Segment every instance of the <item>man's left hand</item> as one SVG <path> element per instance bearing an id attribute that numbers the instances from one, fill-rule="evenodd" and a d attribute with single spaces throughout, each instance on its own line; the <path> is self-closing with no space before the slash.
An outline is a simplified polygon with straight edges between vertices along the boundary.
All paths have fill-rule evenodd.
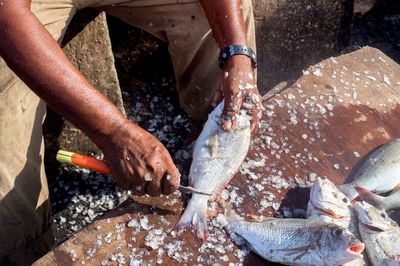
<path id="1" fill-rule="evenodd" d="M 241 111 L 244 110 L 251 116 L 251 129 L 253 136 L 257 131 L 259 121 L 261 117 L 262 111 L 261 99 L 257 87 L 250 59 L 244 55 L 237 55 L 230 58 L 227 61 L 222 71 L 224 102 L 224 110 L 222 116 L 222 126 L 224 130 L 231 131 L 237 127 L 238 122 L 237 118 Z"/>

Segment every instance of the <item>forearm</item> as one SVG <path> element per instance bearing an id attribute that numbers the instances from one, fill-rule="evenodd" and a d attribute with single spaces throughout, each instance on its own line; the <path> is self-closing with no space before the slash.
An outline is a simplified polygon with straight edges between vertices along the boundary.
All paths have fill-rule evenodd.
<path id="1" fill-rule="evenodd" d="M 115 128 L 124 121 L 124 117 L 118 109 L 104 96 L 94 88 L 69 61 L 57 43 L 28 8 L 8 8 L 7 12 L 2 12 L 0 20 L 0 54 L 12 70 L 40 97 L 51 107 L 82 130 L 98 144 L 104 138 L 110 135 Z"/>
<path id="2" fill-rule="evenodd" d="M 242 6 L 242 0 L 199 0 L 205 12 L 208 19 L 213 32 L 213 34 L 220 48 L 230 45 L 247 45 L 246 34 L 243 15 Z"/>

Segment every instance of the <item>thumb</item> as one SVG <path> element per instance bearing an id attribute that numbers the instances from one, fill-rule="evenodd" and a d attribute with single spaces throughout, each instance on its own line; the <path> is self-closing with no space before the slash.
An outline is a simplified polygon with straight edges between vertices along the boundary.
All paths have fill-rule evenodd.
<path id="1" fill-rule="evenodd" d="M 241 94 L 243 93 L 240 91 L 236 94 L 225 95 L 224 102 L 224 109 L 221 118 L 222 128 L 227 131 L 229 131 L 234 130 L 237 126 L 238 121 L 237 120 L 238 114 L 239 114 L 243 99 Z"/>

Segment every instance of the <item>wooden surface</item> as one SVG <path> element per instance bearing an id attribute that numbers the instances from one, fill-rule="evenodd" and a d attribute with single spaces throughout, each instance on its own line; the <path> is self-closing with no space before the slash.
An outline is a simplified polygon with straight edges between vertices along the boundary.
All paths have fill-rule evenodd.
<path id="1" fill-rule="evenodd" d="M 264 102 L 265 110 L 260 129 L 243 166 L 222 194 L 240 215 L 289 216 L 302 217 L 308 200 L 308 188 L 317 176 L 328 178 L 339 184 L 345 182 L 365 155 L 378 146 L 396 137 L 400 129 L 400 80 L 398 76 L 400 67 L 382 53 L 372 48 L 364 48 L 351 54 L 329 59 L 304 71 L 304 75 L 288 89 Z M 156 198 L 134 197 L 92 224 L 39 260 L 36 265 L 117 265 L 123 262 L 128 265 L 150 265 L 215 264 L 226 265 L 230 263 L 250 265 L 266 265 L 265 261 L 252 253 L 248 254 L 230 240 L 222 230 L 214 226 L 216 221 L 210 222 L 210 234 L 208 242 L 203 244 L 189 231 L 177 236 L 172 230 L 182 211 L 183 202 L 178 193 L 170 197 Z M 151 227 L 164 230 L 158 232 L 146 230 L 142 227 L 137 231 L 127 226 L 132 219 L 143 223 L 147 216 Z M 165 236 L 159 249 L 151 249 L 145 239 L 150 232 Z M 108 238 L 113 239 L 107 244 Z M 111 237 L 105 237 L 112 232 Z"/>

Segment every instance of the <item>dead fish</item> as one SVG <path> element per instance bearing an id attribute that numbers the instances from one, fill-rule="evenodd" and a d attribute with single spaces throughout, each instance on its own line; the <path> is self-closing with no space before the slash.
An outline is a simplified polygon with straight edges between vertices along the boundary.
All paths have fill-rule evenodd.
<path id="1" fill-rule="evenodd" d="M 310 198 L 307 209 L 307 219 L 332 223 L 336 224 L 349 230 L 357 239 L 361 239 L 358 231 L 357 216 L 353 209 L 351 202 L 330 180 L 318 178 L 311 188 L 310 194 Z M 346 266 L 367 265 L 367 262 L 364 261 L 364 259 L 357 259 L 345 264 Z"/>
<path id="2" fill-rule="evenodd" d="M 310 219 L 317 220 L 334 223 L 346 228 L 348 227 L 351 219 L 352 213 L 352 206 L 350 200 L 330 181 L 327 179 L 316 178 L 318 179 L 316 181 L 311 188 L 310 195 L 310 199 L 308 203 L 307 212 L 307 218 Z"/>
<path id="3" fill-rule="evenodd" d="M 379 209 L 388 210 L 396 209 L 400 209 L 400 190 L 395 191 L 390 194 L 389 196 L 385 197 L 375 194 L 364 188 L 360 187 L 355 187 L 359 195 L 359 196 L 362 200 L 367 202 Z"/>
<path id="4" fill-rule="evenodd" d="M 354 187 L 357 186 L 362 187 L 370 191 L 378 193 L 378 194 L 388 192 L 400 186 L 400 139 L 395 139 L 380 147 L 370 155 L 368 159 L 361 165 L 355 176 L 355 180 L 351 183 L 338 186 L 340 190 L 348 196 L 352 200 L 356 198 L 358 194 Z"/>
<path id="5" fill-rule="evenodd" d="M 390 218 L 384 210 L 379 210 L 366 202 L 356 202 L 355 207 L 359 220 L 359 228 L 362 239 L 366 246 L 367 253 L 371 263 L 375 266 L 390 265 L 400 265 L 400 228 L 395 221 Z"/>
<path id="6" fill-rule="evenodd" d="M 237 129 L 231 132 L 224 131 L 220 124 L 223 107 L 223 102 L 221 102 L 210 115 L 200 135 L 195 144 L 193 155 L 193 160 L 190 168 L 189 179 L 189 185 L 196 190 L 211 194 L 212 196 L 197 194 L 193 194 L 182 216 L 175 227 L 179 230 L 192 226 L 197 229 L 198 236 L 205 240 L 207 237 L 207 209 L 209 200 L 214 200 L 238 170 L 246 156 L 249 148 L 251 135 L 250 126 L 250 118 L 247 113 L 243 112 L 237 117 L 238 121 Z"/>
<path id="7" fill-rule="evenodd" d="M 335 224 L 305 219 L 276 219 L 272 218 L 261 222 L 253 222 L 245 221 L 233 212 L 229 211 L 224 214 L 219 214 L 216 219 L 227 231 L 232 237 L 237 236 L 243 238 L 246 244 L 253 251 L 265 259 L 271 261 L 289 265 L 341 265 L 357 259 L 362 259 L 363 257 L 361 253 L 364 249 L 364 244 L 354 237 L 352 233 L 346 229 Z"/>

